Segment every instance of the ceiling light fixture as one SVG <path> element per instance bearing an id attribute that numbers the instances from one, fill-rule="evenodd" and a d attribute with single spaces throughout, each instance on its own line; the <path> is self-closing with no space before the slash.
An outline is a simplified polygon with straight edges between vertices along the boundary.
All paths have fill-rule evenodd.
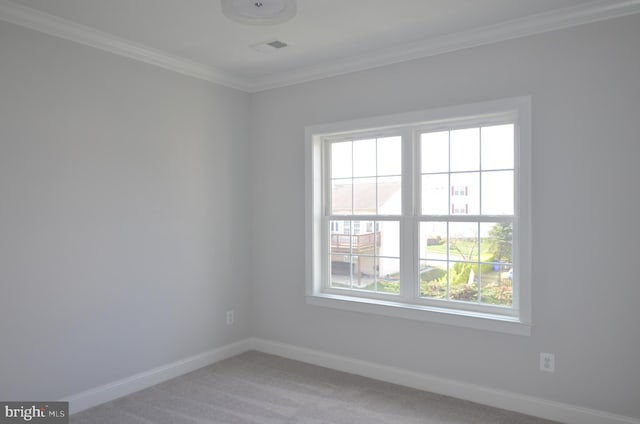
<path id="1" fill-rule="evenodd" d="M 252 25 L 270 25 L 282 23 L 288 21 L 296 15 L 296 0 L 221 0 L 222 8 L 223 13 L 229 18 L 240 23 Z"/>
<path id="2" fill-rule="evenodd" d="M 266 41 L 248 46 L 254 50 L 263 53 L 273 53 L 288 46 L 286 42 L 280 40 L 275 39 Z"/>

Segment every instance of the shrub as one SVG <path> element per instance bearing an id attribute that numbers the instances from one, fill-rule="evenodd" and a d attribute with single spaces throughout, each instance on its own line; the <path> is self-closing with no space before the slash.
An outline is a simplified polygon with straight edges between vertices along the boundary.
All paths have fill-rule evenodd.
<path id="1" fill-rule="evenodd" d="M 438 268 L 431 268 L 421 272 L 421 280 L 429 282 L 434 280 L 438 280 L 446 276 L 446 271 L 442 269 Z"/>
<path id="2" fill-rule="evenodd" d="M 386 292 L 391 293 L 399 293 L 400 291 L 400 285 L 398 281 L 391 281 L 379 280 L 377 284 L 377 287 L 378 291 Z"/>

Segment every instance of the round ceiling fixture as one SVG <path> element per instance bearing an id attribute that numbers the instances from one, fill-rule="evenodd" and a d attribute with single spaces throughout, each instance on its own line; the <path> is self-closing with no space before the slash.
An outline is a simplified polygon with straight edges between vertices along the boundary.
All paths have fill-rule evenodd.
<path id="1" fill-rule="evenodd" d="M 282 23 L 294 17 L 296 13 L 296 0 L 221 0 L 222 8 L 223 13 L 232 20 L 245 24 L 256 25 L 270 25 Z"/>

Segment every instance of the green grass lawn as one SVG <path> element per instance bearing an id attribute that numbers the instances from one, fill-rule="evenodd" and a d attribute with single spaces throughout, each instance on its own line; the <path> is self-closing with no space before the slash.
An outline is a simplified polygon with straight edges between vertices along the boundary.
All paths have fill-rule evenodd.
<path id="1" fill-rule="evenodd" d="M 449 254 L 449 260 L 461 260 L 474 262 L 478 260 L 478 247 L 476 241 L 464 240 L 456 240 L 452 242 Z M 429 255 L 435 255 L 436 259 L 440 259 L 447 254 L 447 244 L 445 240 L 442 244 L 428 245 L 427 248 L 427 258 L 422 259 L 429 259 Z M 489 262 L 493 261 L 493 254 L 489 252 L 485 242 L 484 250 L 481 253 L 481 262 Z"/>

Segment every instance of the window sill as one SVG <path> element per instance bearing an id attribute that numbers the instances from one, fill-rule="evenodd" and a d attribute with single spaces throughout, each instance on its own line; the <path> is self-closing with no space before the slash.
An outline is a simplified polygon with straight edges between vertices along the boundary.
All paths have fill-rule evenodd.
<path id="1" fill-rule="evenodd" d="M 306 302 L 311 305 L 391 317 L 409 319 L 483 330 L 530 337 L 532 324 L 521 321 L 517 318 L 498 315 L 440 308 L 396 302 L 374 299 L 370 299 L 340 295 L 320 293 L 306 296 Z"/>

